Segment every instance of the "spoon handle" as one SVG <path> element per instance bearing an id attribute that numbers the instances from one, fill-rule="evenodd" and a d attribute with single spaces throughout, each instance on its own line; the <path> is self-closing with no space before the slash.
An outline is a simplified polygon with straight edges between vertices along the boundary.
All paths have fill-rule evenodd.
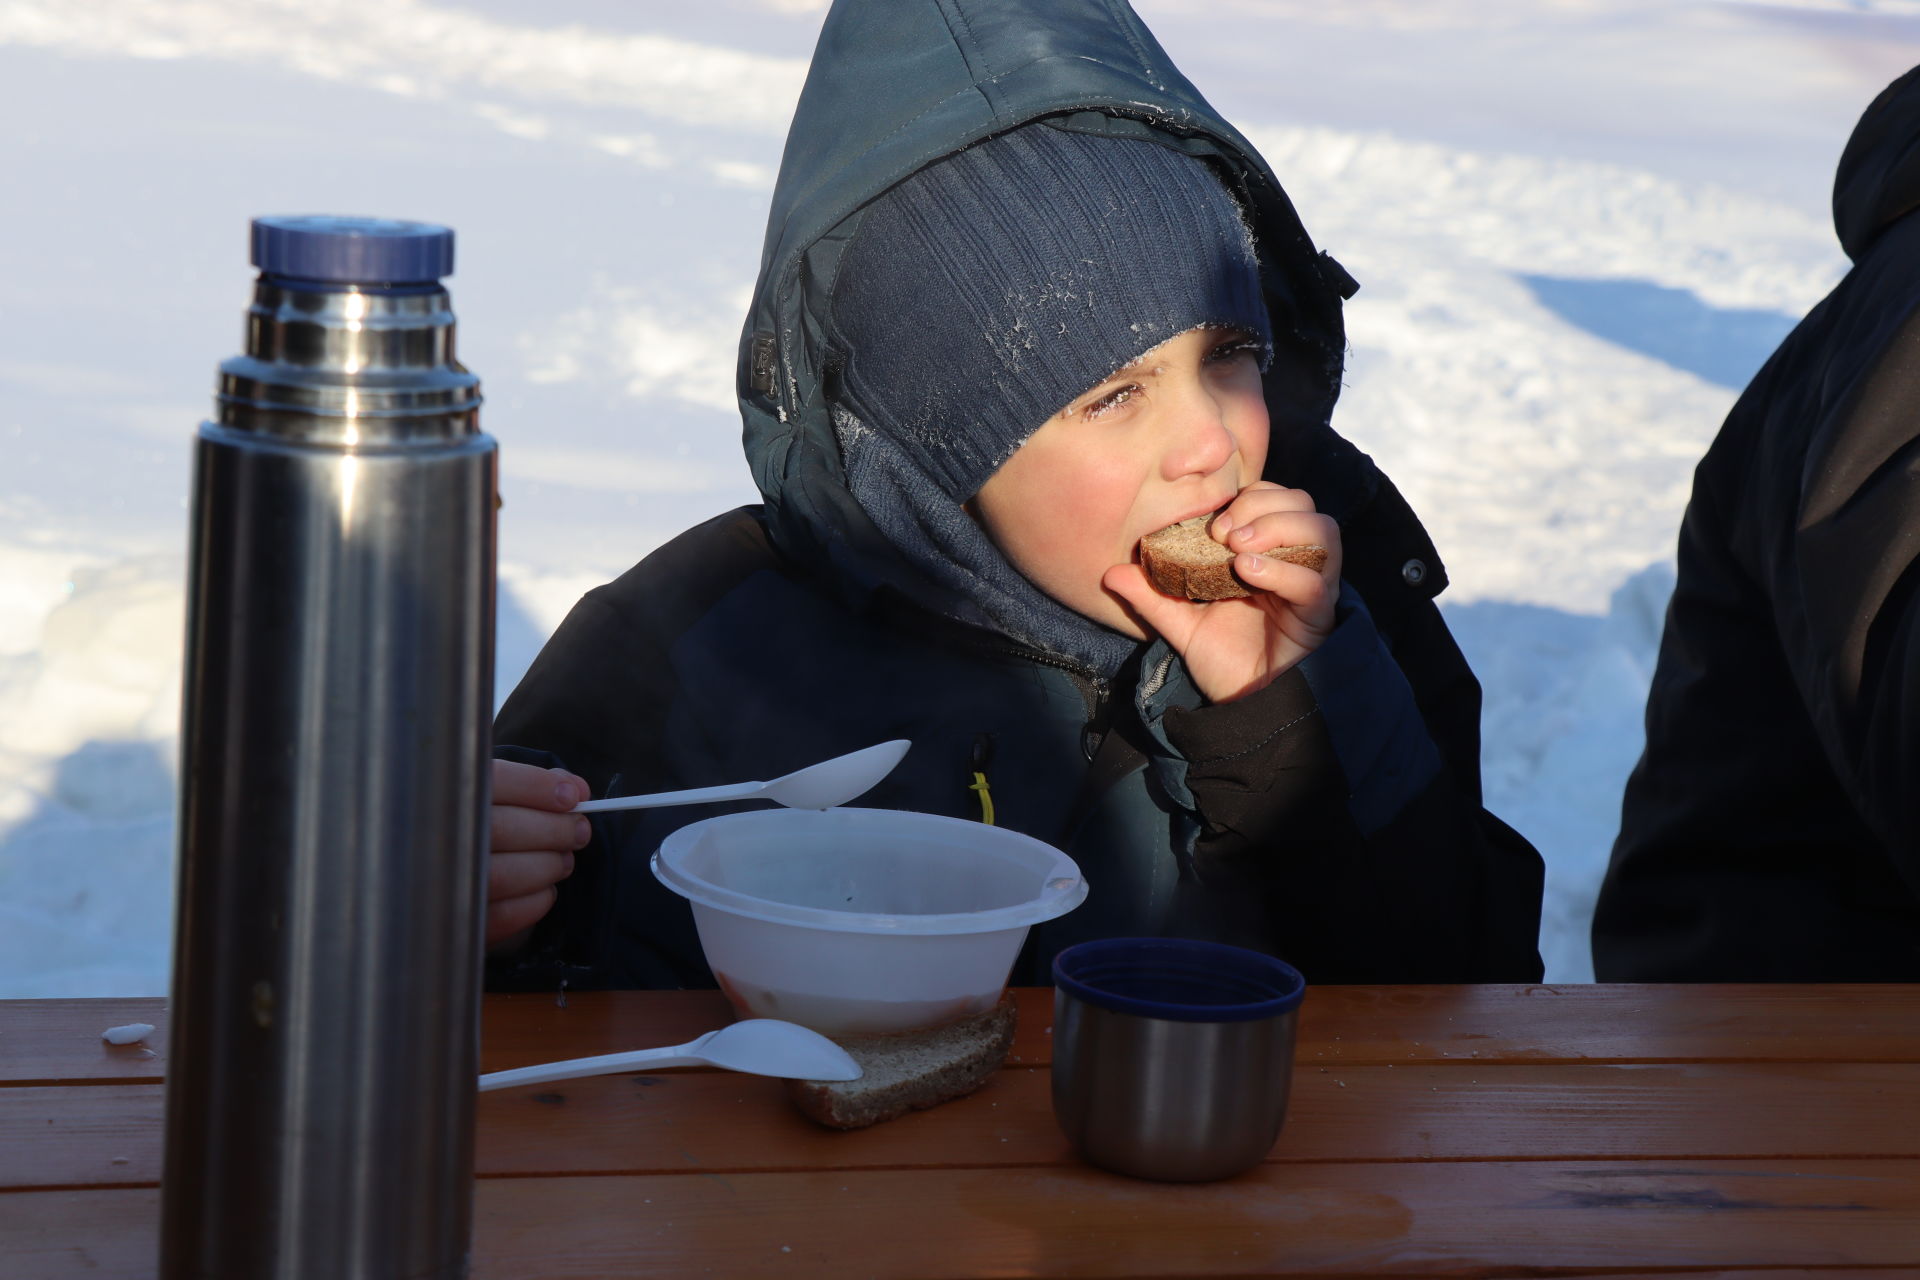
<path id="1" fill-rule="evenodd" d="M 763 782 L 750 782 L 662 793 L 591 800 L 580 803 L 570 812 L 583 813 L 715 802 L 749 798 L 761 793 L 767 784 Z"/>
<path id="2" fill-rule="evenodd" d="M 707 1059 L 686 1052 L 691 1044 L 578 1058 L 479 1075 L 478 1090 L 485 1091 L 525 1084 L 532 1084 L 630 1070 L 643 1070 L 669 1067 L 707 1065 Z"/>

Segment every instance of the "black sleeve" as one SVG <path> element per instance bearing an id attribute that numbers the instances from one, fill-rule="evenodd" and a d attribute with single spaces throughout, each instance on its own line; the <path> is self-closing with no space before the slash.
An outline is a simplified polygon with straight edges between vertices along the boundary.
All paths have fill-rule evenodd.
<path id="1" fill-rule="evenodd" d="M 738 582 L 776 563 L 754 508 L 743 508 L 708 521 L 661 548 L 616 580 L 583 596 L 540 652 L 494 720 L 495 757 L 566 769 L 585 779 L 594 798 L 676 789 L 684 786 L 672 736 L 666 730 L 679 691 L 672 650 L 676 640 Z M 628 812 L 594 814 L 592 840 L 578 853 L 573 874 L 559 885 L 557 902 L 518 953 L 488 960 L 489 987 L 552 989 L 564 979 L 571 987 L 675 988 L 713 985 L 685 902 L 657 887 L 646 865 L 653 846 L 653 827 Z"/>
<path id="2" fill-rule="evenodd" d="M 597 594 L 589 594 L 570 612 L 501 709 L 495 721 L 496 758 L 568 770 L 585 779 L 594 798 L 655 788 L 653 783 L 631 784 L 638 778 L 660 778 L 663 768 L 654 727 L 664 722 L 664 654 L 653 651 L 648 629 L 631 626 L 616 604 Z M 591 841 L 577 853 L 573 874 L 559 884 L 556 903 L 517 952 L 489 956 L 486 976 L 489 989 L 518 990 L 639 985 L 614 964 L 608 943 L 614 932 L 618 847 L 608 815 L 595 816 Z M 645 985 L 678 986 L 668 974 Z"/>
<path id="3" fill-rule="evenodd" d="M 1915 313 L 1889 339 L 1883 331 L 1874 336 L 1888 345 L 1831 431 L 1817 435 L 1788 501 L 1776 499 L 1769 524 L 1790 532 L 1764 559 L 1768 593 L 1782 619 L 1781 640 L 1815 729 L 1860 816 L 1884 845 L 1911 895 L 1920 891 L 1920 678 L 1920 492 L 1913 483 L 1920 438 L 1920 315 Z M 1903 228 L 1909 245 L 1920 244 L 1920 224 Z"/>
<path id="4" fill-rule="evenodd" d="M 1234 702 L 1168 712 L 1164 723 L 1169 742 L 1189 761 L 1186 778 L 1202 820 L 1193 873 L 1213 891 L 1260 901 L 1271 948 L 1297 965 L 1311 982 L 1523 982 L 1540 980 L 1538 933 L 1543 868 L 1537 851 L 1480 805 L 1477 768 L 1463 781 L 1452 770 L 1459 751 L 1438 750 L 1425 781 L 1382 823 L 1365 830 L 1354 816 L 1354 797 L 1366 780 L 1347 777 L 1332 741 L 1326 715 L 1298 667 L 1257 693 Z M 1440 742 L 1432 716 L 1453 701 L 1435 689 L 1417 730 Z M 1451 678 L 1473 681 L 1462 658 Z M 1470 697 L 1477 746 L 1477 682 Z M 1447 649 L 1453 643 L 1434 612 Z"/>

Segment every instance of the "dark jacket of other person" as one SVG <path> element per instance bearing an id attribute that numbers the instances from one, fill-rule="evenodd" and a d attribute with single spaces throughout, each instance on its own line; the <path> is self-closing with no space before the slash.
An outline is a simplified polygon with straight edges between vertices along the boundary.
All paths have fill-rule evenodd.
<path id="1" fill-rule="evenodd" d="M 1789 336 L 1740 397 L 1699 467 L 1679 538 L 1677 579 L 1646 710 L 1647 747 L 1625 790 L 1623 820 L 1592 925 L 1596 976 L 1602 981 L 1920 981 L 1920 215 L 1920 68 L 1889 85 L 1862 116 L 1839 162 L 1833 200 L 1836 229 L 1853 268 Z"/>

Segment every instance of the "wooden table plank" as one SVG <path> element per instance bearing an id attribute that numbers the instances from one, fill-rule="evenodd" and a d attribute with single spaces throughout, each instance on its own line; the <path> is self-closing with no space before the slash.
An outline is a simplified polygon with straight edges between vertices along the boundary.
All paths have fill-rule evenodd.
<path id="1" fill-rule="evenodd" d="M 32 1280 L 152 1280 L 157 1271 L 160 1194 L 157 1188 L 99 1190 L 20 1191 L 0 1194 L 0 1256 L 9 1279 Z"/>
<path id="2" fill-rule="evenodd" d="M 1920 1063 L 1920 985 L 1834 985 L 1730 984 L 1714 986 L 1432 986 L 1311 988 L 1303 1008 L 1299 1052 L 1303 1066 L 1436 1062 L 1472 1066 L 1484 1061 L 1575 1062 L 1794 1061 Z M 717 992 L 572 992 L 562 1009 L 550 993 L 487 996 L 485 1004 L 483 1070 L 681 1041 L 728 1021 L 731 1013 Z M 0 1001 L 0 1084 L 158 1080 L 164 1067 L 165 1002 L 158 999 Z M 1050 1063 L 1051 991 L 1037 988 L 1016 991 L 1021 1021 L 1012 1061 L 1035 1066 Z M 132 1021 L 154 1022 L 160 1029 L 146 1048 L 113 1049 L 98 1038 L 106 1027 Z"/>
<path id="3" fill-rule="evenodd" d="M 1551 1256 L 1560 1265 L 1865 1263 L 1920 1266 L 1920 1162 L 1851 1163 L 1813 1176 L 1784 1164 L 1593 1169 L 1549 1164 L 1314 1166 L 1266 1165 L 1234 1182 L 1201 1187 L 1148 1184 L 1087 1170 L 951 1171 L 906 1179 L 884 1172 L 486 1182 L 481 1190 L 476 1277 L 605 1275 L 604 1262 L 649 1275 L 700 1274 L 747 1277 L 814 1266 L 814 1274 L 1193 1276 L 1199 1274 L 1449 1274 L 1467 1264 L 1517 1268 Z M 539 1225 L 545 1205 L 566 1202 L 576 1190 L 591 1199 L 568 1210 L 585 1227 L 553 1259 L 554 1239 Z M 1776 1211 L 1741 1219 L 1746 1230 L 1729 1229 L 1728 1215 L 1765 1204 Z M 678 1255 L 686 1238 L 712 1242 L 697 1259 Z"/>
<path id="4" fill-rule="evenodd" d="M 164 999 L 145 997 L 0 1001 L 0 1086 L 22 1084 L 156 1081 L 162 1078 L 168 1021 Z M 117 1046 L 107 1044 L 100 1037 L 109 1028 L 138 1022 L 154 1024 L 157 1031 L 142 1044 Z"/>
<path id="5" fill-rule="evenodd" d="M 730 1006 L 718 991 L 570 992 L 562 1002 L 554 993 L 490 994 L 484 1000 L 481 1070 L 490 1071 L 552 1060 L 558 1056 L 584 1056 L 684 1042 L 734 1020 Z M 0 1087 L 163 1080 L 169 1019 L 164 998 L 131 998 L 0 1001 Z M 1040 1065 L 1050 1062 L 1051 989 L 1016 990 L 1019 1020 L 1011 1061 Z M 157 1030 L 140 1046 L 110 1046 L 99 1038 L 107 1028 L 134 1022 L 153 1023 Z"/>
<path id="6" fill-rule="evenodd" d="M 1920 984 L 1591 984 L 1545 985 L 1313 987 L 1306 994 L 1300 1028 L 1301 1061 L 1319 1065 L 1428 1061 L 1470 1065 L 1484 1060 L 1661 1062 L 1682 1061 L 1789 1061 L 1920 1062 Z"/>
<path id="7" fill-rule="evenodd" d="M 569 993 L 563 1005 L 551 992 L 487 996 L 484 1007 L 482 1070 L 501 1070 L 555 1059 L 555 1044 L 567 1046 L 558 1056 L 587 1056 L 684 1042 L 734 1020 L 732 1008 L 718 991 Z M 1016 1038 L 1008 1061 L 1022 1065 L 1048 1065 L 1051 1059 L 1052 988 L 1015 989 Z"/>
<path id="8" fill-rule="evenodd" d="M 1835 1268 L 1920 1269 L 1920 1161 L 1833 1161 L 1811 1171 L 1795 1162 L 1647 1162 L 1629 1167 L 1556 1162 L 1356 1165 L 1265 1165 L 1230 1182 L 1195 1187 L 1144 1183 L 1079 1169 L 937 1171 L 906 1178 L 889 1171 L 485 1180 L 478 1186 L 474 1280 L 611 1276 L 1055 1276 L 1120 1277 L 1559 1274 L 1801 1268 L 1832 1276 Z M 0 1234 L 21 1277 L 138 1277 L 152 1274 L 158 1192 L 143 1189 L 0 1194 Z"/>
<path id="9" fill-rule="evenodd" d="M 1269 1159 L 1278 1162 L 1693 1158 L 1920 1158 L 1920 1079 L 1920 1065 L 1764 1064 L 1753 1066 L 1498 1066 L 1469 1074 L 1442 1068 L 1365 1067 L 1296 1073 L 1285 1130 Z M 824 1130 L 793 1113 L 776 1082 L 706 1073 L 613 1077 L 483 1097 L 477 1166 L 487 1176 L 541 1173 L 676 1171 L 698 1159 L 704 1167 L 747 1170 L 909 1167 L 927 1162 L 931 1150 L 950 1168 L 1077 1164 L 1053 1120 L 1048 1072 L 1015 1067 L 969 1098 L 852 1133 Z"/>
<path id="10" fill-rule="evenodd" d="M 98 1085 L 83 1087 L 21 1088 L 0 1090 L 0 1189 L 159 1184 L 164 1127 L 163 1085 Z"/>
<path id="11" fill-rule="evenodd" d="M 1673 984 L 1667 985 L 1312 987 L 1302 1008 L 1300 1059 L 1317 1065 L 1428 1062 L 1470 1066 L 1480 1061 L 1587 1062 L 1779 1061 L 1920 1062 L 1920 984 Z M 489 996 L 484 1041 L 502 1066 L 545 1060 L 556 1036 L 596 1045 L 582 1053 L 629 1049 L 632 1024 L 669 1008 L 674 1033 L 696 1034 L 726 1020 L 726 1008 L 716 993 L 574 993 L 560 1010 L 551 995 Z M 1016 989 L 1021 1020 L 1012 1061 L 1035 1066 L 1051 1063 L 1051 989 Z M 662 1006 L 663 995 L 683 1000 L 683 1006 Z"/>
<path id="12" fill-rule="evenodd" d="M 1279 1162 L 1567 1159 L 1920 1157 L 1920 1066 L 1820 1064 L 1585 1066 L 1523 1064 L 1466 1072 L 1428 1066 L 1312 1069 L 1297 1075 L 1286 1129 L 1270 1159 Z M 851 1134 L 823 1129 L 794 1113 L 777 1081 L 710 1071 L 609 1076 L 484 1094 L 479 1103 L 477 1168 L 482 1177 L 582 1173 L 672 1173 L 692 1167 L 733 1170 L 875 1169 L 915 1166 L 935 1150 L 946 1167 L 1067 1165 L 1075 1161 L 1053 1120 L 1046 1071 L 1011 1067 L 970 1098 Z M 159 1085 L 0 1090 L 0 1185 L 22 1187 L 132 1185 L 158 1181 L 163 1112 Z"/>

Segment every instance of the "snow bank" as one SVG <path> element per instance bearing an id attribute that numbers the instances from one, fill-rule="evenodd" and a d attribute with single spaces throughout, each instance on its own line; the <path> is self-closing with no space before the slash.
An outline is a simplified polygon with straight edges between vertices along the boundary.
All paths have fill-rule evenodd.
<path id="1" fill-rule="evenodd" d="M 73 569 L 30 643 L 0 657 L 0 998 L 165 994 L 170 958 L 174 873 L 176 750 L 184 628 L 183 568 L 178 557 L 159 555 Z M 502 571 L 496 694 L 503 700 L 566 611 L 600 577 L 508 567 Z M 0 580 L 21 583 L 50 576 L 41 561 L 0 555 Z"/>
<path id="2" fill-rule="evenodd" d="M 74 569 L 31 646 L 0 658 L 0 997 L 163 993 L 171 928 L 174 769 L 183 609 L 177 558 L 158 556 Z M 0 552 L 0 577 L 15 580 L 16 555 Z"/>
<path id="3" fill-rule="evenodd" d="M 573 26 L 554 28 L 503 22 L 460 8 L 408 0 L 247 0 L 243 3 L 153 3 L 149 0 L 90 0 L 89 4 L 16 2 L 0 9 L 0 42 L 65 52 L 162 60 L 210 60 L 341 82 L 400 97 L 441 97 L 472 90 L 555 104 L 589 103 L 633 109 L 660 120 L 783 134 L 807 67 L 805 57 L 766 57 L 718 44 L 651 34 L 623 35 Z M 538 117 L 489 104 L 486 110 L 505 131 L 539 140 L 548 128 Z"/>
<path id="4" fill-rule="evenodd" d="M 1660 562 L 1637 573 L 1613 593 L 1607 613 L 1595 617 L 1533 605 L 1491 601 L 1446 607 L 1446 619 L 1483 683 L 1484 786 L 1487 808 L 1531 839 L 1546 861 L 1547 877 L 1541 947 L 1550 981 L 1592 981 L 1592 966 L 1587 937 L 1593 906 L 1617 824 L 1623 786 L 1644 745 L 1642 714 L 1674 571 Z"/>
<path id="5" fill-rule="evenodd" d="M 1453 601 L 1509 600 L 1597 614 L 1626 577 L 1670 555 L 1692 468 L 1737 394 L 1688 371 L 1680 351 L 1725 345 L 1754 312 L 1775 317 L 1773 342 L 1830 287 L 1846 266 L 1828 225 L 1773 202 L 1612 165 L 1479 153 L 1333 129 L 1253 129 L 1249 135 L 1283 178 L 1315 239 L 1362 282 L 1348 309 L 1349 387 L 1336 411 L 1335 425 L 1383 463 L 1427 523 L 1450 568 Z M 1648 331 L 1638 351 L 1593 333 L 1596 316 L 1554 310 L 1542 279 L 1585 290 L 1602 313 L 1664 289 L 1692 299 L 1698 332 Z M 1750 375 L 1774 343 L 1748 350 Z"/>

